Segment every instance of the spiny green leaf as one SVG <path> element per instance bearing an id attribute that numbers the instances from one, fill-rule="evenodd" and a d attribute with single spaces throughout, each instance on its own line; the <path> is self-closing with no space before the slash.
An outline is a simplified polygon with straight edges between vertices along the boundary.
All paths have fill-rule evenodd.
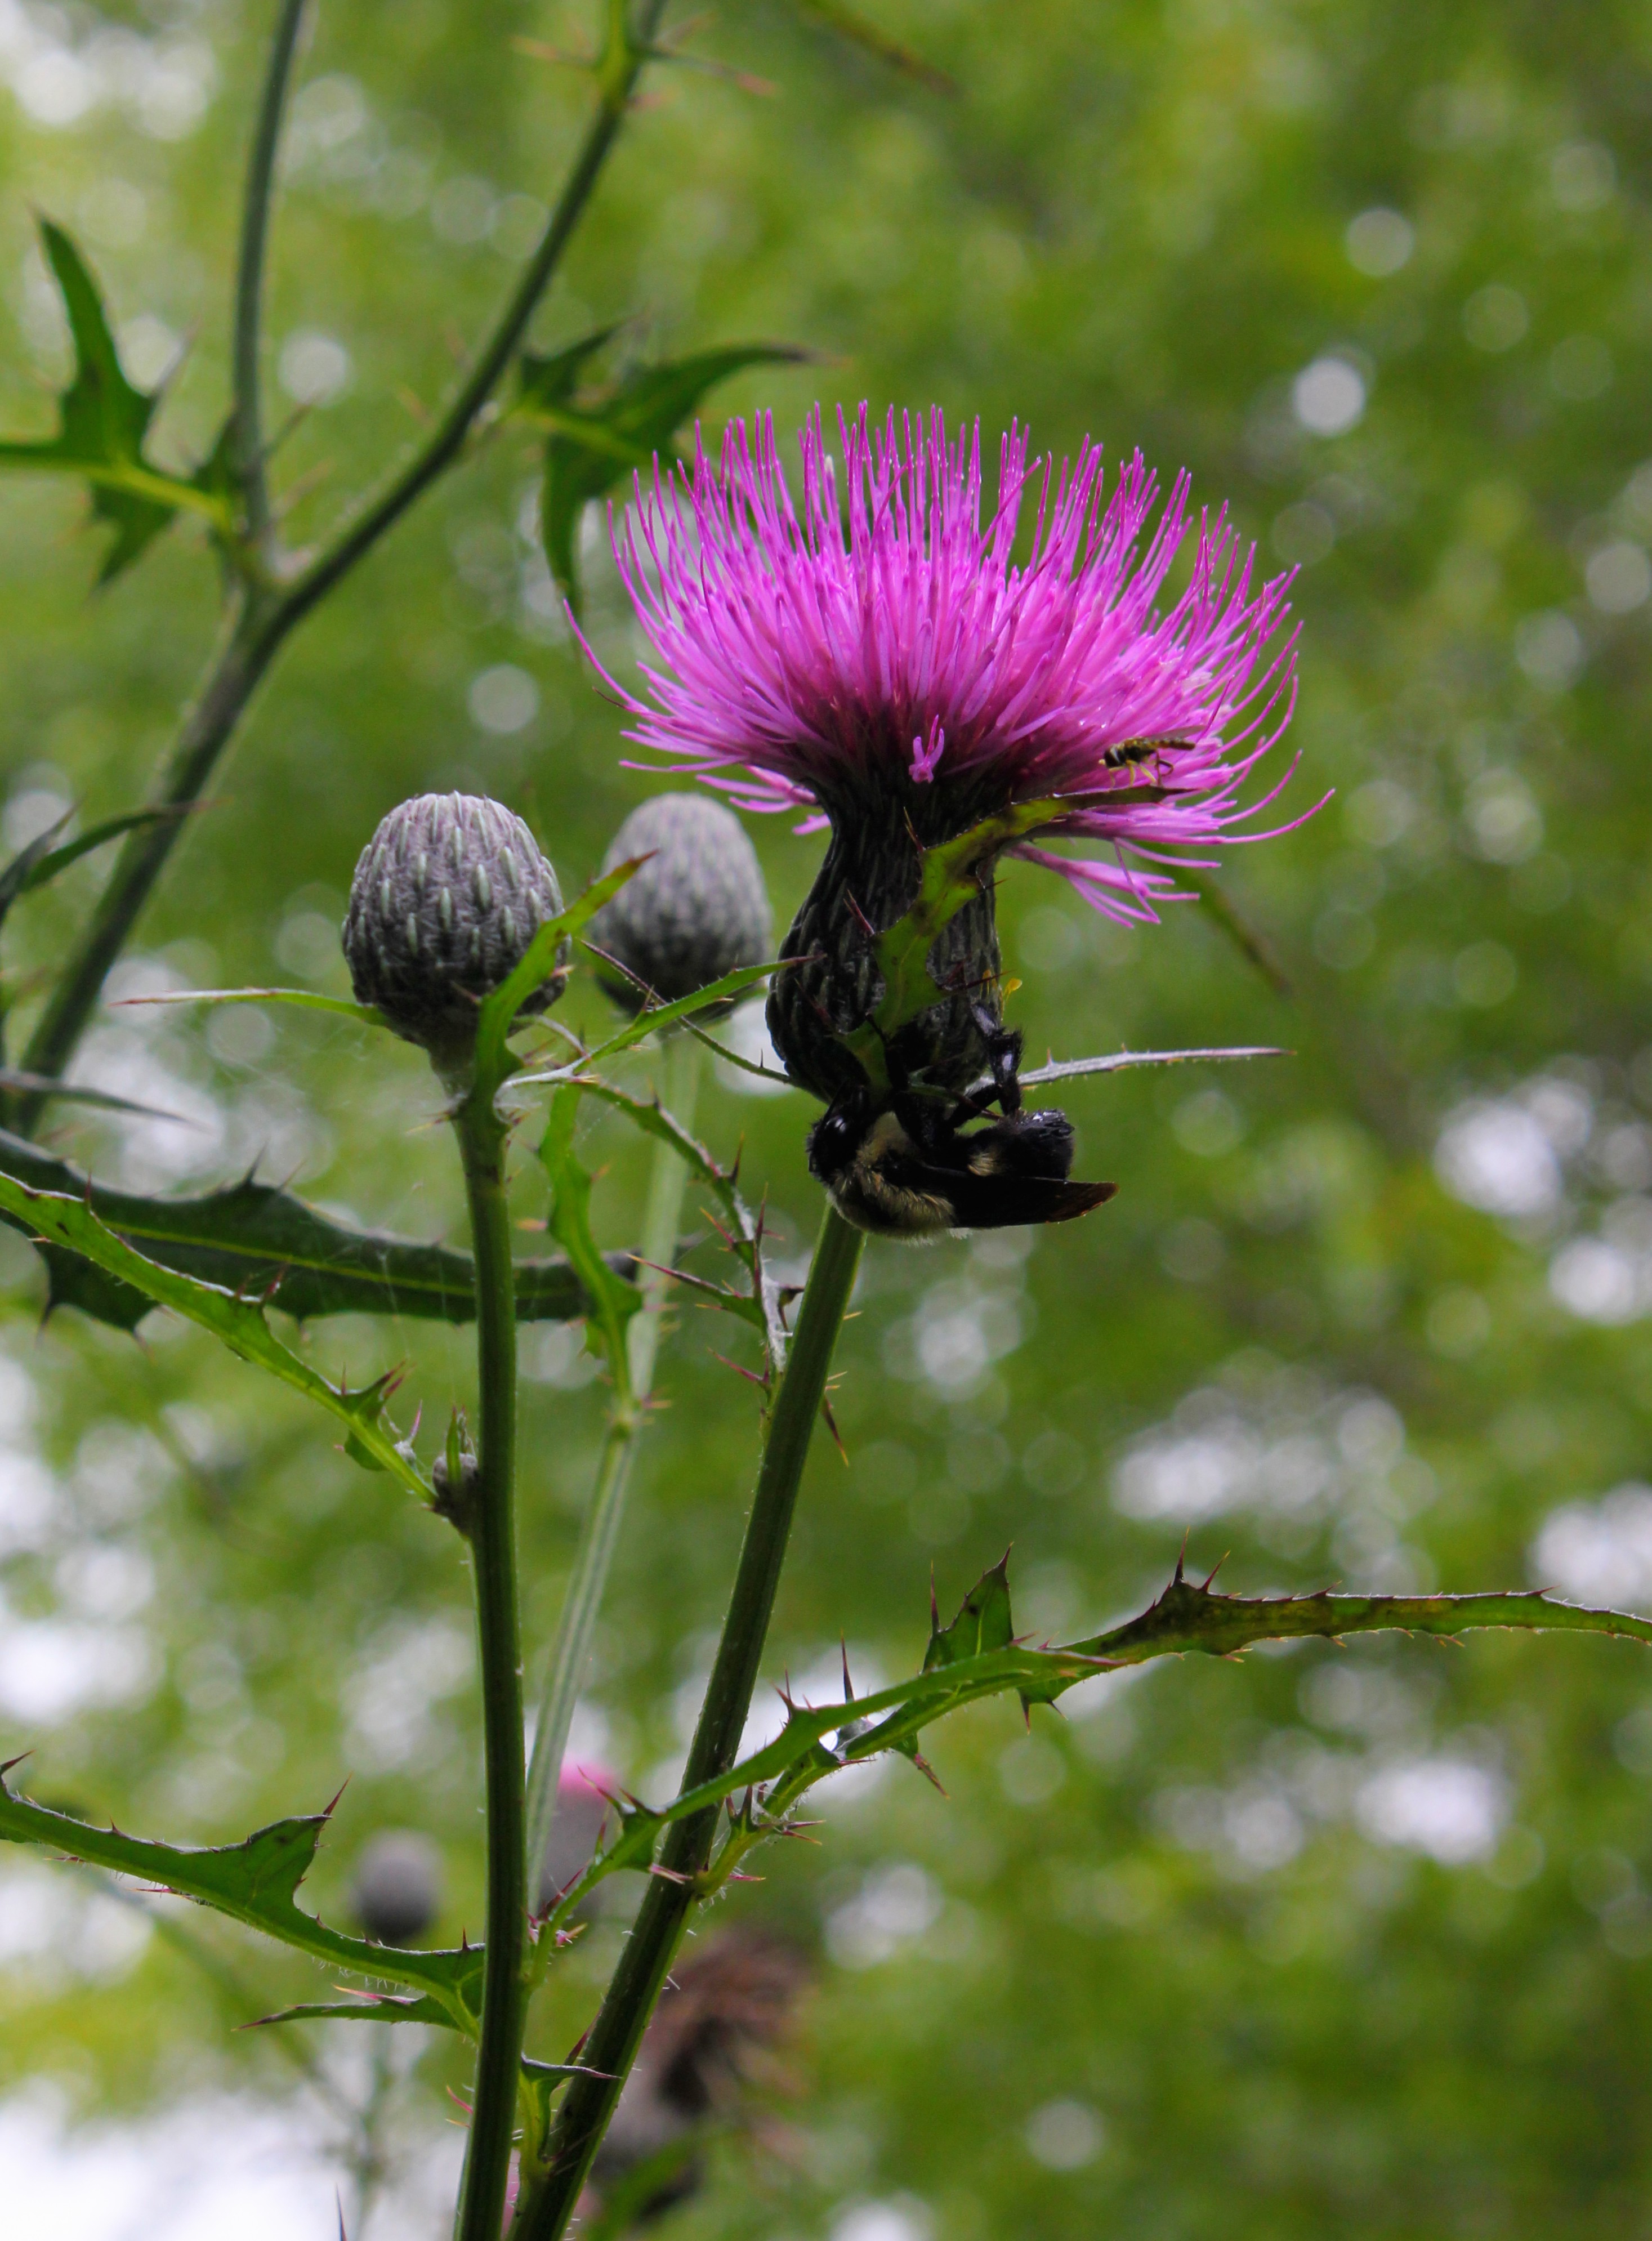
<path id="1" fill-rule="evenodd" d="M 37 867 L 49 858 L 54 840 L 75 814 L 72 806 L 66 809 L 11 860 L 0 873 L 0 919 L 8 911 L 12 902 L 32 883 L 32 876 Z"/>
<path id="2" fill-rule="evenodd" d="M 1589 1632 L 1652 1643 L 1652 1619 L 1556 1602 L 1540 1590 L 1420 1597 L 1332 1595 L 1247 1599 L 1219 1595 L 1177 1574 L 1163 1595 L 1140 1617 L 1088 1640 L 1050 1649 L 1031 1649 L 1011 1640 L 1008 1589 L 1000 1563 L 967 1596 L 952 1628 L 932 1631 L 930 1652 L 920 1674 L 867 1696 L 819 1708 L 791 1704 L 782 1734 L 726 1772 L 680 1795 L 659 1813 L 639 1812 L 634 1828 L 596 1862 L 551 1918 L 554 1927 L 611 1871 L 641 1864 L 642 1842 L 659 1829 L 754 1789 L 764 1813 L 737 1816 L 727 1845 L 703 1881 L 708 1896 L 746 1850 L 781 1830 L 786 1816 L 809 1788 L 839 1769 L 895 1749 L 911 1754 L 918 1735 L 946 1713 L 988 1697 L 1014 1693 L 1027 1702 L 1053 1702 L 1083 1679 L 1155 1657 L 1197 1651 L 1229 1657 L 1260 1642 L 1391 1629 L 1451 1637 L 1477 1628 Z"/>
<path id="3" fill-rule="evenodd" d="M 0 1768 L 0 1840 L 32 1844 L 197 1901 L 331 1965 L 371 1979 L 400 1983 L 430 1997 L 452 2026 L 473 2037 L 480 2006 L 481 1949 L 421 1952 L 386 1947 L 331 1930 L 296 1905 L 296 1892 L 308 1871 L 331 1811 L 275 1823 L 232 1846 L 186 1849 L 95 1828 L 22 1796 L 3 1780 L 8 1769 Z"/>
<path id="4" fill-rule="evenodd" d="M 65 1101 L 81 1103 L 97 1108 L 177 1122 L 187 1126 L 180 1115 L 87 1086 L 64 1083 L 59 1077 L 37 1074 L 25 1069 L 0 1068 L 0 1093 L 25 1096 L 44 1093 Z"/>
<path id="5" fill-rule="evenodd" d="M 427 1994 L 411 1997 L 365 1991 L 353 1998 L 334 2003 L 320 2002 L 299 2004 L 256 2019 L 251 2028 L 263 2028 L 293 2022 L 340 2019 L 371 2022 L 414 2023 L 449 2029 L 460 2028 L 451 2009 Z"/>
<path id="6" fill-rule="evenodd" d="M 558 587 L 577 612 L 580 603 L 575 555 L 577 527 L 584 505 L 605 496 L 625 474 L 646 471 L 658 453 L 675 454 L 673 439 L 711 387 L 756 364 L 798 363 L 808 354 L 792 347 L 763 345 L 726 346 L 652 367 L 635 367 L 625 372 L 606 393 L 582 405 L 574 401 L 575 385 L 585 363 L 614 331 L 610 330 L 579 343 L 556 358 L 526 362 L 518 410 L 547 430 L 541 504 L 541 528 L 547 560 Z"/>
<path id="7" fill-rule="evenodd" d="M 524 351 L 518 361 L 518 394 L 516 411 L 526 417 L 555 411 L 571 401 L 587 362 L 619 331 L 617 324 L 600 328 L 553 354 L 543 356 Z"/>
<path id="8" fill-rule="evenodd" d="M 80 1169 L 0 1130 L 0 1172 L 31 1187 L 77 1199 L 151 1261 L 301 1318 L 339 1313 L 381 1314 L 462 1324 L 475 1319 L 474 1278 L 471 1256 L 451 1248 L 353 1226 L 324 1215 L 290 1193 L 251 1179 L 204 1195 L 171 1201 L 120 1192 L 95 1184 Z M 83 1258 L 50 1248 L 43 1254 L 51 1274 L 50 1306 L 70 1305 L 123 1328 L 132 1329 L 153 1305 L 148 1295 L 97 1269 Z M 548 1257 L 518 1261 L 514 1270 L 518 1321 L 573 1321 L 588 1313 L 588 1298 L 565 1258 Z M 628 1279 L 636 1267 L 632 1256 L 612 1253 L 605 1263 L 617 1279 Z"/>
<path id="9" fill-rule="evenodd" d="M 779 1088 L 795 1088 L 803 1086 L 793 1082 L 786 1074 L 749 1058 L 708 1033 L 692 1019 L 683 1022 L 687 1032 L 723 1062 Z"/>
<path id="10" fill-rule="evenodd" d="M 20 895 L 37 890 L 80 858 L 124 833 L 190 813 L 187 806 L 167 806 L 124 813 L 94 825 L 71 840 L 52 849 L 50 842 L 73 812 L 66 813 L 0 872 L 0 920 Z"/>
<path id="11" fill-rule="evenodd" d="M 1248 1599 L 1221 1595 L 1186 1580 L 1180 1570 L 1159 1601 L 1137 1619 L 1072 1649 L 1114 1664 L 1134 1664 L 1163 1655 L 1195 1651 L 1230 1656 L 1261 1641 L 1315 1637 L 1334 1639 L 1354 1633 L 1394 1629 L 1451 1638 L 1466 1630 L 1490 1628 L 1535 1631 L 1578 1631 L 1621 1636 L 1652 1645 L 1652 1622 L 1641 1616 L 1555 1601 L 1545 1590 L 1498 1591 L 1419 1597 L 1342 1595 L 1324 1592 L 1308 1596 Z"/>
<path id="12" fill-rule="evenodd" d="M 1008 1552 L 966 1595 L 953 1623 L 945 1629 L 934 1623 L 924 1662 L 926 1672 L 1008 1647 L 1013 1637 L 1007 1573 Z"/>
<path id="13" fill-rule="evenodd" d="M 574 1153 L 573 1140 L 582 1094 L 579 1086 L 565 1085 L 553 1094 L 546 1128 L 538 1151 L 551 1183 L 550 1230 L 564 1248 L 592 1303 L 586 1328 L 592 1349 L 605 1355 L 618 1394 L 629 1392 L 626 1325 L 642 1305 L 640 1292 L 612 1275 L 597 1246 L 590 1227 L 589 1206 L 592 1178 Z"/>
<path id="14" fill-rule="evenodd" d="M 155 994 L 117 1000 L 124 1006 L 185 1006 L 201 1004 L 279 1003 L 299 1008 L 316 1009 L 354 1020 L 365 1025 L 386 1028 L 388 1023 L 375 1007 L 304 989 L 250 987 L 234 989 L 206 989 L 163 992 Z"/>
<path id="15" fill-rule="evenodd" d="M 1277 1055 L 1293 1055 L 1289 1050 L 1276 1047 L 1219 1047 L 1153 1052 L 1121 1052 L 1061 1061 L 1051 1060 L 1041 1067 L 1019 1073 L 1018 1079 L 1023 1089 L 1073 1079 L 1147 1067 L 1163 1067 L 1191 1063 L 1234 1062 Z M 991 1086 L 989 1077 L 983 1077 L 973 1087 L 983 1090 Z"/>
<path id="16" fill-rule="evenodd" d="M 957 90 L 954 81 L 946 73 L 842 0 L 793 0 L 799 13 L 819 22 L 839 36 L 898 70 L 928 85 L 933 90 L 953 95 Z"/>
<path id="17" fill-rule="evenodd" d="M 230 510 L 222 494 L 155 466 L 145 455 L 144 442 L 160 392 L 139 391 L 126 378 L 96 283 L 70 235 L 50 220 L 40 220 L 43 247 L 63 298 L 75 351 L 75 371 L 70 385 L 58 397 L 59 431 L 50 438 L 0 440 L 0 465 L 70 472 L 83 477 L 91 486 L 94 517 L 114 532 L 97 580 L 106 585 L 137 559 L 180 509 L 204 515 L 223 532 L 230 528 Z"/>
<path id="18" fill-rule="evenodd" d="M 213 1333 L 234 1353 L 304 1394 L 344 1424 L 352 1454 L 360 1448 L 411 1491 L 426 1497 L 431 1491 L 414 1465 L 378 1421 L 384 1406 L 383 1383 L 356 1391 L 335 1387 L 274 1338 L 260 1305 L 148 1261 L 104 1226 L 84 1201 L 30 1188 L 7 1175 L 0 1175 L 0 1208 L 30 1233 L 88 1261 L 102 1271 Z"/>

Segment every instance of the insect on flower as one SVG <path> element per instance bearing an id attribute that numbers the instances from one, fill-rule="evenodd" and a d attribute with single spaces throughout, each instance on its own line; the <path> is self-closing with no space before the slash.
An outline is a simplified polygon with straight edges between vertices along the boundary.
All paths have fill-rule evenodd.
<path id="1" fill-rule="evenodd" d="M 917 1241 L 946 1231 L 1048 1223 L 1077 1218 L 1114 1195 L 1116 1185 L 1069 1181 L 1074 1135 L 1067 1114 L 1054 1108 L 1025 1112 L 1017 1075 L 1022 1036 L 995 1023 L 984 1013 L 978 1023 L 993 1062 L 992 1087 L 942 1106 L 916 1094 L 896 1067 L 897 1086 L 886 1105 L 866 1090 L 851 1091 L 837 1099 L 811 1132 L 808 1152 L 810 1166 L 844 1218 L 872 1234 Z M 965 1133 L 964 1123 L 979 1120 L 995 1098 L 1003 1117 Z"/>
<path id="2" fill-rule="evenodd" d="M 1100 451 L 1087 442 L 1072 465 L 1031 459 L 1026 434 L 1013 426 L 1000 445 L 996 503 L 984 522 L 980 430 L 948 436 L 940 415 L 875 428 L 865 406 L 853 423 L 839 417 L 840 469 L 817 412 L 803 431 L 801 498 L 793 501 L 768 418 L 730 425 L 717 459 L 698 443 L 692 465 L 655 473 L 614 533 L 615 555 L 650 648 L 640 695 L 616 690 L 636 721 L 630 738 L 752 811 L 806 810 L 805 830 L 830 826 L 826 856 L 780 953 L 795 963 L 770 992 L 769 1030 L 791 1076 L 829 1104 L 887 1113 L 845 1041 L 870 1020 L 880 991 L 873 944 L 913 906 L 923 852 L 1013 807 L 1039 811 L 1000 851 L 1058 874 L 1112 918 L 1141 922 L 1177 895 L 1176 866 L 1204 865 L 1279 793 L 1245 802 L 1246 781 L 1288 724 L 1294 695 L 1295 634 L 1287 627 L 1288 574 L 1256 583 L 1255 557 L 1222 513 L 1200 516 L 1184 588 L 1158 605 L 1193 523 L 1185 473 L 1160 510 L 1155 479 L 1136 455 L 1106 485 Z M 894 1058 L 913 1094 L 958 1098 L 987 1066 L 1003 1013 L 991 860 L 979 868 L 980 890 L 940 932 L 927 963 L 946 998 L 903 1027 Z M 1002 1125 L 1023 1151 L 1027 1127 L 1006 1110 Z M 1020 515 L 1030 499 L 1034 520 L 1018 559 Z"/>

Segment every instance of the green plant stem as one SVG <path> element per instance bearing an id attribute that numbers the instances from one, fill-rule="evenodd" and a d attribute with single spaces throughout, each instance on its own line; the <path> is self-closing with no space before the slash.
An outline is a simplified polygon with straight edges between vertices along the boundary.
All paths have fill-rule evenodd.
<path id="1" fill-rule="evenodd" d="M 260 338 L 264 285 L 277 155 L 298 39 L 309 0 L 281 0 L 251 150 L 244 202 L 235 295 L 232 356 L 234 402 L 232 447 L 235 472 L 242 493 L 247 535 L 255 552 L 267 560 L 271 523 L 260 407 Z"/>
<path id="2" fill-rule="evenodd" d="M 97 905 L 72 949 L 33 1030 L 23 1057 L 23 1070 L 56 1078 L 65 1069 L 98 998 L 104 979 L 119 955 L 187 819 L 180 814 L 129 833 Z M 198 801 L 212 771 L 279 645 L 278 616 L 256 593 L 237 593 L 201 691 L 187 713 L 151 801 L 157 806 L 187 807 Z M 32 1134 L 49 1096 L 36 1091 L 17 1100 L 17 1127 L 22 1134 Z"/>
<path id="3" fill-rule="evenodd" d="M 793 1516 L 799 1485 L 824 1395 L 831 1360 L 859 1263 L 864 1237 L 828 1207 L 817 1244 L 789 1361 L 776 1395 L 730 1604 L 683 1779 L 685 1791 L 725 1771 L 734 1763 L 748 1715 Z M 633 1928 L 580 2057 L 590 2070 L 572 2082 L 552 2126 L 544 2165 L 527 2180 L 512 2241 L 560 2241 L 698 1897 L 696 1883 L 710 1860 L 719 1816 L 713 1808 L 672 1825 Z"/>
<path id="4" fill-rule="evenodd" d="M 602 77 L 598 104 L 540 241 L 451 404 L 427 438 L 299 575 L 281 589 L 242 585 L 235 593 L 215 655 L 163 770 L 155 799 L 160 805 L 184 808 L 197 801 L 276 654 L 291 630 L 328 594 L 458 457 L 558 268 L 620 130 L 636 80 L 658 29 L 665 0 L 643 0 L 620 63 Z M 73 947 L 30 1039 L 23 1065 L 26 1070 L 57 1078 L 63 1074 L 96 1005 L 104 980 L 128 940 L 188 819 L 177 816 L 129 837 L 92 916 Z M 18 1102 L 17 1126 L 30 1134 L 48 1099 L 38 1092 Z M 237 289 L 237 383 L 242 292 L 247 284 L 244 257 Z M 259 177 L 256 141 L 249 191 Z"/>
<path id="5" fill-rule="evenodd" d="M 507 365 L 573 233 L 624 120 L 638 75 L 664 12 L 665 0 L 642 0 L 621 67 L 602 82 L 598 107 L 549 221 L 493 331 L 478 351 L 466 378 L 428 437 L 379 494 L 367 501 L 285 595 L 298 618 L 326 594 L 457 457 Z"/>
<path id="6" fill-rule="evenodd" d="M 483 2000 L 472 2123 L 456 2230 L 458 2241 L 496 2241 L 501 2230 L 515 2119 L 526 1997 L 524 1973 L 527 1909 L 524 1804 L 525 1752 L 513 1504 L 517 1362 L 512 1244 L 504 1168 L 506 1131 L 492 1110 L 491 1096 L 472 1096 L 459 1110 L 455 1123 L 465 1171 L 476 1267 L 479 1416 L 477 1479 L 466 1522 L 474 1564 L 484 1726 L 487 1897 Z"/>
<path id="7" fill-rule="evenodd" d="M 572 1716 L 589 1665 L 591 1642 L 622 1522 L 629 1482 L 646 1415 L 670 1277 L 664 1274 L 674 1262 L 687 1171 L 668 1144 L 656 1139 L 641 1251 L 643 1305 L 628 1328 L 628 1375 L 616 1381 L 616 1393 L 589 1508 L 575 1555 L 538 1711 L 528 1779 L 527 1849 L 532 1902 L 557 1810 L 558 1785 Z M 678 1033 L 666 1042 L 665 1107 L 686 1129 L 692 1129 L 699 1067 L 699 1047 L 687 1033 Z"/>

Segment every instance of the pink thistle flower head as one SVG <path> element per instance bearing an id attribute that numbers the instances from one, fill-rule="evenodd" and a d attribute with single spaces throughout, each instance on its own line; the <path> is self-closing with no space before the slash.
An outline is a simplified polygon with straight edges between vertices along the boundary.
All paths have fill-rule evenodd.
<path id="1" fill-rule="evenodd" d="M 1194 525 L 1185 473 L 1160 510 L 1156 481 L 1137 454 L 1107 484 L 1100 450 L 1086 442 L 1073 464 L 1031 461 L 1026 433 L 1013 426 L 1000 445 L 996 505 L 984 520 L 980 429 L 948 437 L 941 415 L 874 428 L 865 406 L 853 423 L 839 418 L 842 471 L 829 453 L 819 411 L 803 431 L 801 503 L 788 490 L 770 418 L 731 425 L 715 460 L 698 440 L 693 465 L 641 484 L 613 545 L 648 646 L 642 695 L 620 691 L 637 743 L 752 811 L 801 809 L 833 835 L 819 878 L 782 953 L 824 959 L 778 978 L 770 1011 L 778 1046 L 797 1077 L 828 1097 L 843 1085 L 833 1064 L 809 1062 L 822 1013 L 839 1034 L 866 1018 L 873 992 L 867 932 L 894 922 L 915 893 L 918 851 L 1013 804 L 1048 800 L 1050 819 L 1008 852 L 1056 873 L 1116 920 L 1151 920 L 1177 893 L 1174 866 L 1201 863 L 1264 805 L 1241 800 L 1254 767 L 1283 733 L 1294 706 L 1295 633 L 1287 632 L 1288 574 L 1259 583 L 1254 559 L 1223 513 L 1200 516 L 1186 588 L 1160 604 L 1168 575 Z M 930 969 L 961 992 L 918 1058 L 942 1087 L 980 1064 L 973 1007 L 996 1007 L 997 951 L 989 885 L 938 943 Z M 1016 558 L 1017 531 L 1029 501 L 1033 517 L 1023 558 Z"/>

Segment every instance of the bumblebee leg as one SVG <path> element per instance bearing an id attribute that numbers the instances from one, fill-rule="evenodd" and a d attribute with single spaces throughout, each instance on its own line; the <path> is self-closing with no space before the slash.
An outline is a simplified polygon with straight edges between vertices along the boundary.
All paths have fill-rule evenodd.
<path id="1" fill-rule="evenodd" d="M 986 1045 L 994 1096 L 1006 1117 L 1019 1110 L 1022 1101 L 1018 1076 L 1024 1040 L 1022 1030 L 1007 1028 L 982 1006 L 973 1007 L 974 1020 Z"/>

